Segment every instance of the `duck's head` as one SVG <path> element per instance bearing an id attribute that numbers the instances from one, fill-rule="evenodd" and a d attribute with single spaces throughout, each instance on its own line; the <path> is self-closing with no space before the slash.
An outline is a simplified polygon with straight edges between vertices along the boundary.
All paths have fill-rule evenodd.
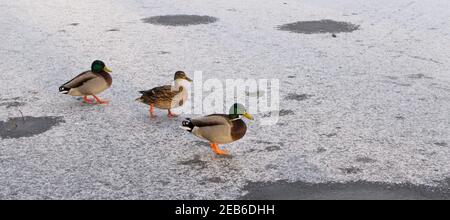
<path id="1" fill-rule="evenodd" d="M 244 105 L 237 103 L 236 103 L 232 105 L 229 111 L 229 114 L 231 118 L 236 119 L 234 118 L 239 118 L 241 115 L 246 118 L 250 120 L 254 120 L 253 116 L 248 113 Z"/>
<path id="2" fill-rule="evenodd" d="M 185 72 L 181 71 L 177 71 L 174 76 L 174 80 L 177 82 L 181 81 L 185 81 L 192 82 L 193 80 L 188 77 L 187 76 Z"/>
<path id="3" fill-rule="evenodd" d="M 104 62 L 99 60 L 95 60 L 92 64 L 91 67 L 91 71 L 95 73 L 107 72 L 108 73 L 113 72 L 107 67 L 106 66 Z"/>

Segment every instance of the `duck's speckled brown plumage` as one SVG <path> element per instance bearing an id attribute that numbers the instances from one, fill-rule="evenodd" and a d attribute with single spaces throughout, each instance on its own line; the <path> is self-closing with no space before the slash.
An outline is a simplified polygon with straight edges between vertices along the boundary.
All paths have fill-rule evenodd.
<path id="1" fill-rule="evenodd" d="M 139 91 L 142 95 L 139 100 L 144 103 L 149 105 L 153 105 L 158 108 L 163 109 L 170 109 L 184 104 L 184 99 L 183 101 L 182 97 L 176 97 L 180 95 L 181 95 L 184 90 L 184 87 L 180 87 L 177 89 L 173 86 L 167 85 L 165 86 L 155 87 L 155 88 L 145 91 Z"/>

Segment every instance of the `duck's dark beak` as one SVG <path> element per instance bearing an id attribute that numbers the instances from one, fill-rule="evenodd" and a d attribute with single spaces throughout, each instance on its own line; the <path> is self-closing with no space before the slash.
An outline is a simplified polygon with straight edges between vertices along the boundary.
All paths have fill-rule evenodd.
<path id="1" fill-rule="evenodd" d="M 193 80 L 186 76 L 185 75 L 185 79 L 190 82 L 193 82 Z"/>

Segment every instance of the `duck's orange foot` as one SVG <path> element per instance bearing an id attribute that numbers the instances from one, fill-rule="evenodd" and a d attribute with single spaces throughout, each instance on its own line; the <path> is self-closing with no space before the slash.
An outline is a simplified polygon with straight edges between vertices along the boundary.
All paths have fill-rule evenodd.
<path id="1" fill-rule="evenodd" d="M 178 115 L 174 114 L 169 110 L 168 111 L 167 117 L 168 116 L 170 118 L 178 117 Z"/>
<path id="2" fill-rule="evenodd" d="M 105 105 L 109 104 L 109 101 L 99 99 L 97 96 L 93 95 L 94 98 L 97 102 L 97 104 L 105 104 Z"/>
<path id="3" fill-rule="evenodd" d="M 216 143 L 212 143 L 210 144 L 213 151 L 218 155 L 229 155 L 228 151 L 224 150 L 221 150 Z"/>
<path id="4" fill-rule="evenodd" d="M 83 97 L 83 102 L 86 103 L 92 104 L 94 101 L 93 99 L 90 99 L 86 96 Z"/>

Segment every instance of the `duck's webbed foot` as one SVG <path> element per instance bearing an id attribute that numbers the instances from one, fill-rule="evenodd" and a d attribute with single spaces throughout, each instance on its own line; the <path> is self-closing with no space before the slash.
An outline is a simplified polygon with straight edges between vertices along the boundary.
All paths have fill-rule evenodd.
<path id="1" fill-rule="evenodd" d="M 91 104 L 95 101 L 93 99 L 89 99 L 87 96 L 83 96 L 83 102 Z"/>
<path id="2" fill-rule="evenodd" d="M 97 102 L 97 104 L 109 104 L 109 101 L 103 100 L 102 100 L 96 96 L 94 94 L 93 96 L 94 98 Z"/>
<path id="3" fill-rule="evenodd" d="M 156 118 L 157 117 L 154 112 L 154 106 L 152 105 L 150 105 L 149 114 L 150 114 L 150 118 Z"/>
<path id="4" fill-rule="evenodd" d="M 221 150 L 216 143 L 211 143 L 210 146 L 211 144 L 211 149 L 218 155 L 229 155 L 228 151 L 224 150 Z"/>
<path id="5" fill-rule="evenodd" d="M 172 113 L 170 109 L 168 111 L 168 115 L 166 115 L 170 118 L 178 117 L 178 115 Z"/>

